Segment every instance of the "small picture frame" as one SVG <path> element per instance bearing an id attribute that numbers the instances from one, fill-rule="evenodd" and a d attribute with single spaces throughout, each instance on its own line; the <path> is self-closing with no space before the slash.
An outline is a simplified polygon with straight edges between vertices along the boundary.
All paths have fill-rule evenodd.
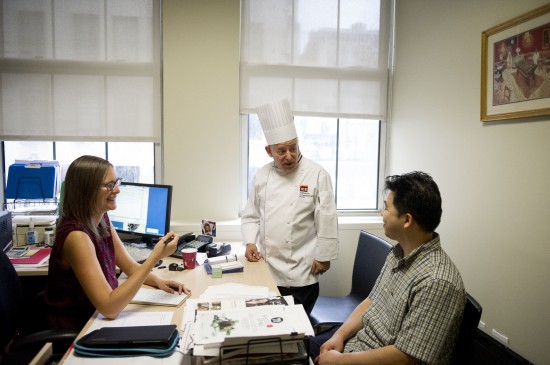
<path id="1" fill-rule="evenodd" d="M 201 224 L 202 230 L 202 234 L 205 235 L 209 235 L 215 237 L 216 235 L 216 222 L 204 219 L 203 219 Z"/>

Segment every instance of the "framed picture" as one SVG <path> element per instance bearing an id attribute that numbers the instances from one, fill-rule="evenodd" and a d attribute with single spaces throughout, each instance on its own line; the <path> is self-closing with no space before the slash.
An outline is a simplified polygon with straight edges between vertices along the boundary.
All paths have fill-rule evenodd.
<path id="1" fill-rule="evenodd" d="M 481 121 L 485 122 L 539 116 L 550 115 L 550 3 L 482 32 L 482 52 L 481 89 Z"/>

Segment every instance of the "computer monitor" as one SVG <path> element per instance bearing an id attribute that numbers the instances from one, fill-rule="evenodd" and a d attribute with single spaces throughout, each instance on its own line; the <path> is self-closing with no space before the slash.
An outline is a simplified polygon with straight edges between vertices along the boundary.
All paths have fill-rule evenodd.
<path id="1" fill-rule="evenodd" d="M 0 250 L 7 252 L 12 248 L 13 244 L 12 216 L 10 211 L 5 210 L 0 212 Z"/>
<path id="2" fill-rule="evenodd" d="M 117 197 L 117 209 L 109 212 L 111 223 L 115 228 L 123 241 L 129 241 L 133 242 L 137 241 L 149 244 L 154 244 L 160 238 L 170 231 L 171 202 L 172 198 L 172 186 L 168 185 L 134 183 L 122 182 L 120 186 L 120 192 Z"/>

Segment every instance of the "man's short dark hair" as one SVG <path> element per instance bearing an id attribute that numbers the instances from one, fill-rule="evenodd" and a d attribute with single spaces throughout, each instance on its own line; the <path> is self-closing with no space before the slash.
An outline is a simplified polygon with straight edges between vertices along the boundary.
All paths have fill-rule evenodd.
<path id="1" fill-rule="evenodd" d="M 437 185 L 429 174 L 423 172 L 415 171 L 408 174 L 388 176 L 385 182 L 385 191 L 389 190 L 394 193 L 394 198 L 393 203 L 400 215 L 408 213 L 411 214 L 419 226 L 426 232 L 432 232 L 436 229 L 440 222 L 442 213 L 442 201 L 439 189 Z"/>

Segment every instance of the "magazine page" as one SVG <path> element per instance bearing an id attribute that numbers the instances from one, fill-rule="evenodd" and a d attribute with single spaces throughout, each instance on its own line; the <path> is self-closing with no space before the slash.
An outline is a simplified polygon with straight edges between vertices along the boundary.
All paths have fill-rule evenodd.
<path id="1" fill-rule="evenodd" d="M 231 338 L 230 344 L 245 343 L 251 338 L 274 337 L 285 338 L 299 334 L 306 335 L 314 335 L 313 330 L 303 306 L 299 305 L 286 306 L 282 305 L 264 305 L 251 307 L 220 310 L 197 311 L 196 319 L 194 327 L 194 343 L 202 345 L 215 347 L 219 347 L 227 338 Z"/>
<path id="2" fill-rule="evenodd" d="M 270 296 L 272 297 L 252 298 L 226 299 L 218 300 L 212 300 L 190 299 L 187 300 L 185 309 L 183 322 L 195 321 L 197 311 L 224 310 L 238 308 L 243 308 L 262 305 L 294 305 L 294 298 L 291 296 Z"/>

